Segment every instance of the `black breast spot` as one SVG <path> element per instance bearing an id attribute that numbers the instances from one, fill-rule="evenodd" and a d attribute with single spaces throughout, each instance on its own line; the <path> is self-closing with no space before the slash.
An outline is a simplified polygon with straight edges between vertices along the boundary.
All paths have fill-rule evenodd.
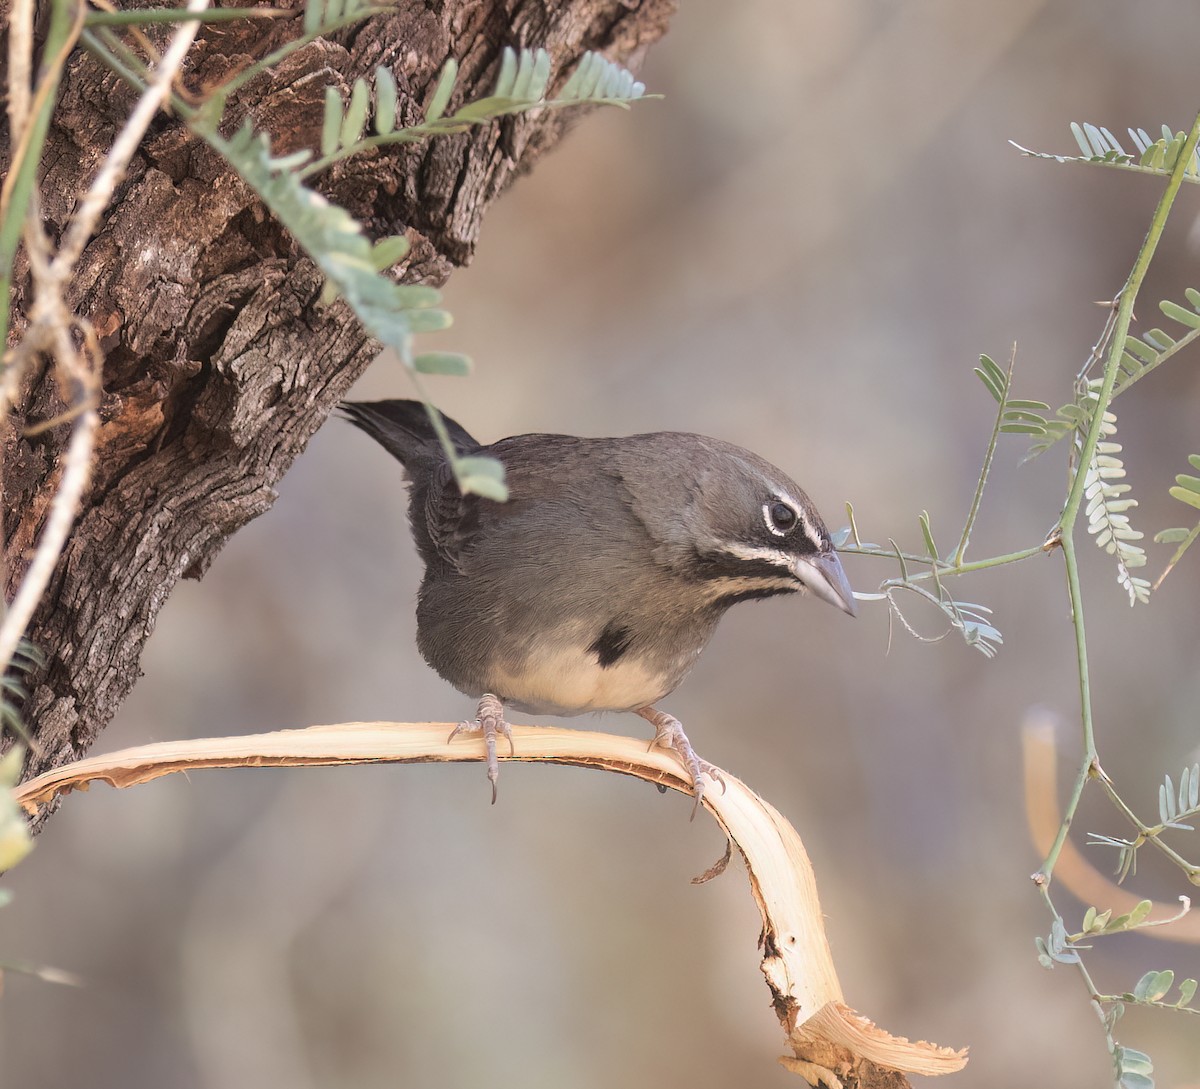
<path id="1" fill-rule="evenodd" d="M 600 667 L 606 668 L 615 664 L 627 650 L 633 636 L 630 630 L 616 621 L 610 621 L 589 648 L 589 652 L 596 653 Z"/>

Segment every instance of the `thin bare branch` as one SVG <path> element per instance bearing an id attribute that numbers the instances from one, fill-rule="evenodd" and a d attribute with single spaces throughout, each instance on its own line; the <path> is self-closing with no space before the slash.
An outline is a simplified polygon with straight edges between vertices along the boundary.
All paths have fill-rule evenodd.
<path id="1" fill-rule="evenodd" d="M 30 111 L 30 92 L 32 73 L 33 29 L 34 7 L 33 0 L 13 0 L 8 22 L 9 41 L 8 64 L 8 98 L 7 109 L 10 127 L 10 136 L 15 145 L 19 143 L 28 120 Z"/>

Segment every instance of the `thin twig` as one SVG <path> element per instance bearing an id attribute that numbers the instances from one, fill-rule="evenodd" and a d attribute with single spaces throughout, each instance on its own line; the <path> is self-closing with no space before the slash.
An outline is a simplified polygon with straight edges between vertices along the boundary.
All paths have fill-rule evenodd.
<path id="1" fill-rule="evenodd" d="M 1085 491 L 1086 467 L 1091 464 L 1100 440 L 1104 414 L 1108 409 L 1120 368 L 1120 363 L 1137 297 L 1165 227 L 1168 215 L 1183 180 L 1186 169 L 1200 139 L 1200 114 L 1193 124 L 1153 216 L 1151 224 L 1128 278 L 1120 293 L 1101 385 L 1092 419 L 1082 446 L 1071 489 L 1059 523 L 1065 538 L 1073 528 Z"/>
<path id="2" fill-rule="evenodd" d="M 1010 355 L 1005 384 L 998 406 L 995 419 L 971 504 L 954 557 L 954 567 L 961 569 L 964 563 L 970 535 L 979 512 L 982 498 L 996 450 L 1011 387 L 1017 349 L 1014 342 Z"/>
<path id="3" fill-rule="evenodd" d="M 1044 553 L 1048 549 L 1043 545 L 1037 545 L 1011 553 L 955 565 L 939 561 L 938 569 L 939 577 L 962 575 L 1022 561 Z M 836 549 L 842 555 L 857 555 L 916 563 L 930 564 L 929 556 L 890 549 L 877 548 L 869 545 L 854 545 L 844 544 Z M 924 581 L 934 576 L 929 572 L 908 575 L 905 579 L 886 580 L 890 584 Z"/>
<path id="4" fill-rule="evenodd" d="M 143 25 L 163 25 L 187 20 L 187 12 L 161 8 L 130 10 L 121 10 L 112 4 L 96 4 L 104 10 L 89 12 L 87 22 L 88 27 L 116 26 L 123 27 Z M 303 17 L 303 9 L 287 10 L 271 8 L 220 8 L 204 14 L 199 21 L 206 24 L 252 19 L 275 20 L 288 20 Z"/>
<path id="5" fill-rule="evenodd" d="M 1185 170 L 1200 139 L 1200 115 L 1197 115 L 1166 187 L 1155 210 L 1150 227 L 1119 297 L 1115 318 L 1106 321 L 1108 355 L 1090 424 L 1080 450 L 1067 500 L 1058 523 L 1065 565 L 1075 638 L 1081 705 L 1081 725 L 1084 750 L 1072 792 L 1064 811 L 1062 825 L 1042 865 L 1034 876 L 1038 885 L 1047 885 L 1075 814 L 1087 780 L 1095 775 L 1099 766 L 1094 736 L 1094 725 L 1083 611 L 1083 601 L 1073 534 L 1084 496 L 1088 465 L 1092 463 L 1101 435 L 1104 415 L 1111 400 L 1136 299 L 1164 229 L 1169 212 L 1182 182 Z"/>
<path id="6" fill-rule="evenodd" d="M 13 0 L 8 21 L 9 42 L 8 61 L 8 98 L 7 109 L 10 127 L 10 139 L 14 145 L 19 145 L 29 118 L 30 108 L 30 90 L 32 79 L 33 26 L 34 8 L 33 0 Z M 17 155 L 14 149 L 14 162 Z"/>
<path id="7" fill-rule="evenodd" d="M 1200 883 L 1200 866 L 1194 865 L 1160 839 L 1160 835 L 1165 828 L 1146 825 L 1133 811 L 1116 790 L 1110 778 L 1100 770 L 1093 776 L 1098 780 L 1113 804 L 1118 810 L 1137 830 L 1140 838 L 1145 842 L 1150 843 L 1162 853 L 1175 865 L 1180 868 L 1192 883 Z"/>
<path id="8" fill-rule="evenodd" d="M 1200 535 L 1200 522 L 1189 533 L 1174 554 L 1152 587 L 1152 593 L 1156 593 L 1166 578 L 1177 565 L 1187 551 Z"/>

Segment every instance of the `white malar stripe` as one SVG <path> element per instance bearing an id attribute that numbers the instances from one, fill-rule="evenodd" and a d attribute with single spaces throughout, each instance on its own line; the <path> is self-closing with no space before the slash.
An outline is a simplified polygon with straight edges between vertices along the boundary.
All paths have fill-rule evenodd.
<path id="1" fill-rule="evenodd" d="M 764 547 L 732 543 L 722 546 L 722 552 L 736 559 L 748 561 L 756 560 L 768 562 L 782 569 L 778 578 L 760 575 L 729 576 L 706 580 L 706 586 L 711 600 L 716 600 L 734 593 L 767 589 L 794 590 L 798 588 L 794 565 L 794 557 L 785 551 Z"/>
<path id="2" fill-rule="evenodd" d="M 780 549 L 732 542 L 722 545 L 721 551 L 738 559 L 749 561 L 757 560 L 771 563 L 794 578 L 795 555 Z"/>

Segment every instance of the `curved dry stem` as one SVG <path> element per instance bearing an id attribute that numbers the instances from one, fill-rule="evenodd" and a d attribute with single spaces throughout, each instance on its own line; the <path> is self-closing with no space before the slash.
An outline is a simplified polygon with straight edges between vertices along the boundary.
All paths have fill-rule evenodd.
<path id="1" fill-rule="evenodd" d="M 848 1082 L 865 1088 L 908 1084 L 897 1072 L 937 1075 L 962 1069 L 967 1053 L 892 1036 L 845 1006 L 827 940 L 812 868 L 798 834 L 776 810 L 737 779 L 725 773 L 725 790 L 709 790 L 702 801 L 745 859 L 752 892 L 762 914 L 762 969 L 792 1054 L 781 1061 L 810 1080 L 819 1079 L 832 1088 Z M 469 739 L 446 740 L 452 724 L 349 723 L 244 736 L 148 744 L 104 756 L 93 756 L 37 777 L 17 788 L 17 800 L 31 813 L 61 795 L 101 780 L 121 789 L 175 772 L 211 768 L 348 764 L 481 761 L 483 744 Z M 513 726 L 516 748 L 515 760 L 575 765 L 622 773 L 690 794 L 690 778 L 675 756 L 634 738 L 553 728 Z"/>

